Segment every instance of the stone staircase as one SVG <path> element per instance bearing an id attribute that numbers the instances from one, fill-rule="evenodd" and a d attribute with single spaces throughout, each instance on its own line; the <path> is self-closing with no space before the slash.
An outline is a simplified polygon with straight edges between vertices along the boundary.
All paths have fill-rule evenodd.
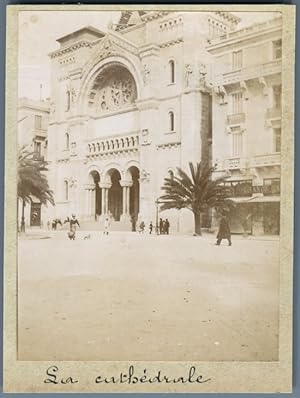
<path id="1" fill-rule="evenodd" d="M 96 221 L 82 221 L 80 224 L 80 229 L 78 230 L 85 231 L 103 231 L 104 229 L 104 222 Z M 112 221 L 109 230 L 112 231 L 131 231 L 131 226 L 130 222 Z"/>

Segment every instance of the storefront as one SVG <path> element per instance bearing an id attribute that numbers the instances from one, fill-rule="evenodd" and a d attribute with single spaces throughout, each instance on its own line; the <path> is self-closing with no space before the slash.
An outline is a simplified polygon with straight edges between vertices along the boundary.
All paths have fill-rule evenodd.
<path id="1" fill-rule="evenodd" d="M 229 215 L 230 226 L 233 234 L 258 235 L 279 235 L 280 231 L 280 196 L 264 196 L 255 195 L 245 198 L 232 198 L 234 205 L 231 209 Z"/>

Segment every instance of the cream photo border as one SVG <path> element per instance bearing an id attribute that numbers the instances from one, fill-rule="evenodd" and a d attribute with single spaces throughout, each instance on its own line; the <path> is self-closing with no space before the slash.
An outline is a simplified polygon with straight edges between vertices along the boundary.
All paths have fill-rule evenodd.
<path id="1" fill-rule="evenodd" d="M 121 5 L 33 5 L 21 6 L 7 6 L 6 82 L 6 123 L 5 146 L 5 205 L 4 248 L 4 392 L 83 392 L 98 393 L 102 392 L 149 393 L 183 392 L 187 393 L 212 392 L 249 392 L 253 393 L 278 392 L 292 392 L 292 309 L 293 263 L 294 159 L 294 73 L 295 51 L 295 6 L 285 5 Z M 141 10 L 151 10 L 190 11 L 281 12 L 283 21 L 282 50 L 282 139 L 281 166 L 280 287 L 279 361 L 273 362 L 123 362 L 24 361 L 17 361 L 17 240 L 16 193 L 17 185 L 16 172 L 17 138 L 18 40 L 18 14 L 22 11 L 106 11 Z M 128 371 L 129 365 L 134 365 L 136 375 L 142 376 L 145 368 L 149 375 L 155 376 L 158 371 L 173 378 L 187 375 L 191 366 L 195 366 L 197 375 L 202 374 L 204 379 L 211 379 L 207 383 L 169 384 L 164 383 L 108 384 L 95 384 L 95 378 L 99 375 L 113 376 Z M 60 384 L 44 383 L 47 368 L 54 365 L 58 366 L 60 378 L 73 377 L 80 382 L 73 384 Z"/>

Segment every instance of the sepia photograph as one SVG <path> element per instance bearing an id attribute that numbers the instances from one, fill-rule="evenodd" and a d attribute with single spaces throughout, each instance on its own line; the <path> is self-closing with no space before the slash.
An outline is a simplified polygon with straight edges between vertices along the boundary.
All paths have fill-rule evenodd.
<path id="1" fill-rule="evenodd" d="M 291 195 L 282 181 L 282 156 L 289 157 L 287 141 L 292 140 L 290 131 L 286 133 L 283 120 L 283 12 L 271 10 L 241 11 L 212 8 L 203 10 L 129 8 L 104 10 L 30 9 L 24 8 L 17 13 L 16 118 L 16 258 L 16 361 L 48 361 L 53 365 L 61 361 L 190 362 L 229 362 L 272 363 L 280 360 L 281 256 L 283 215 L 282 190 Z M 53 367 L 48 376 L 55 380 Z"/>

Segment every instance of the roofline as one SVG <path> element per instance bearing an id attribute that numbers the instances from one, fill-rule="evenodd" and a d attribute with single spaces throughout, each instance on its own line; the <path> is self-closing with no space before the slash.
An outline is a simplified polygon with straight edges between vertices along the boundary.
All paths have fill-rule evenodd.
<path id="1" fill-rule="evenodd" d="M 250 37 L 254 35 L 261 35 L 267 32 L 277 31 L 282 29 L 282 24 L 276 23 L 283 19 L 279 17 L 265 22 L 259 23 L 234 31 L 228 33 L 214 39 L 210 40 L 210 44 L 206 47 L 208 51 L 213 51 L 223 47 L 237 41 L 241 41 L 246 40 Z"/>
<path id="2" fill-rule="evenodd" d="M 64 41 L 65 40 L 80 32 L 87 31 L 95 33 L 95 34 L 99 36 L 97 37 L 101 37 L 105 36 L 106 33 L 92 26 L 88 25 L 89 26 L 85 26 L 73 32 L 61 37 L 55 40 L 58 42 Z"/>

